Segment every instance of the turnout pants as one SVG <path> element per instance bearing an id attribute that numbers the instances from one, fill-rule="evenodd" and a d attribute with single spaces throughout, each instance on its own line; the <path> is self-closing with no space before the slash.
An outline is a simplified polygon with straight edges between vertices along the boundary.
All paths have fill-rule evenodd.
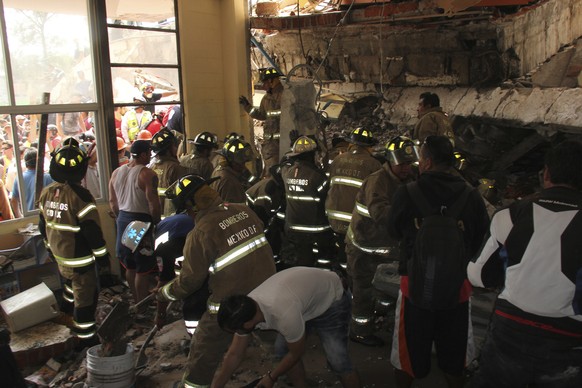
<path id="1" fill-rule="evenodd" d="M 191 342 L 187 368 L 183 378 L 183 383 L 185 388 L 203 387 L 209 387 L 211 383 L 216 370 L 232 340 L 232 335 L 222 330 L 219 326 L 216 319 L 216 314 L 210 314 L 207 310 L 203 315 L 199 322 Z"/>
<path id="2" fill-rule="evenodd" d="M 354 335 L 366 336 L 374 333 L 375 329 L 374 319 L 375 317 L 375 307 L 378 294 L 372 285 L 372 281 L 378 265 L 387 261 L 387 259 L 381 256 L 363 252 L 351 244 L 346 244 L 347 262 L 347 267 L 348 277 L 353 296 L 352 303 L 352 317 L 350 325 L 350 332 Z"/>
<path id="3" fill-rule="evenodd" d="M 97 305 L 97 281 L 95 269 L 95 265 L 93 264 L 87 266 L 78 268 L 73 268 L 59 265 L 59 270 L 63 278 L 65 278 L 64 294 L 63 296 L 66 301 L 74 304 L 73 317 L 73 326 L 72 330 L 78 338 L 90 338 L 96 333 L 95 313 Z"/>

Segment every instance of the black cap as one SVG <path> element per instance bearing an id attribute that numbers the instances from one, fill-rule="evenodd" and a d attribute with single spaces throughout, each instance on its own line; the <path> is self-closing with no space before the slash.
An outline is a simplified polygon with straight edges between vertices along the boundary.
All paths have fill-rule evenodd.
<path id="1" fill-rule="evenodd" d="M 145 152 L 150 152 L 151 150 L 151 145 L 150 141 L 142 140 L 135 140 L 131 146 L 130 151 L 131 155 L 138 155 Z"/>

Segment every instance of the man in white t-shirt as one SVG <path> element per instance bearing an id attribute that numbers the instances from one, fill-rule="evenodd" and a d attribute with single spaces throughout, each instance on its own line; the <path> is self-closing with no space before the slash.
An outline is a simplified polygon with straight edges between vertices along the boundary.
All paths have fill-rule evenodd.
<path id="1" fill-rule="evenodd" d="M 276 330 L 279 334 L 275 344 L 275 353 L 281 359 L 277 366 L 260 380 L 258 387 L 272 387 L 281 375 L 287 374 L 294 387 L 306 387 L 305 374 L 301 358 L 305 351 L 306 332 L 315 329 L 320 337 L 329 365 L 338 376 L 344 387 L 360 387 L 359 378 L 352 366 L 347 347 L 349 322 L 351 317 L 351 298 L 342 281 L 336 273 L 320 269 L 304 267 L 295 267 L 280 272 L 270 277 L 247 295 L 235 295 L 224 299 L 221 303 L 217 318 L 219 324 L 222 329 L 236 334 L 224 358 L 222 366 L 214 379 L 212 387 L 224 387 L 244 357 L 244 352 L 250 340 L 249 334 L 255 329 L 268 330 Z"/>

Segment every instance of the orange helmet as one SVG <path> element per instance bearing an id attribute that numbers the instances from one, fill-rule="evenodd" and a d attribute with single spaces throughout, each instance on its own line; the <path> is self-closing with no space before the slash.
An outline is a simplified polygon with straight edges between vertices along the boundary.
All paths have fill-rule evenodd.
<path id="1" fill-rule="evenodd" d="M 123 138 L 119 137 L 116 138 L 117 142 L 117 150 L 120 151 L 126 148 L 127 146 Z"/>
<path id="2" fill-rule="evenodd" d="M 151 132 L 145 129 L 140 131 L 139 132 L 137 135 L 136 140 L 151 140 L 153 136 Z"/>

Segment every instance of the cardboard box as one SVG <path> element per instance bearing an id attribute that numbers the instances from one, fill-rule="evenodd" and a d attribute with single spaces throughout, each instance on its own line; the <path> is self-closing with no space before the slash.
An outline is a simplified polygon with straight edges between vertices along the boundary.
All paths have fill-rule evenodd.
<path id="1" fill-rule="evenodd" d="M 43 283 L 1 302 L 0 305 L 3 311 L 4 317 L 9 326 L 10 331 L 14 333 L 56 317 L 59 313 L 56 299 L 52 291 Z"/>

